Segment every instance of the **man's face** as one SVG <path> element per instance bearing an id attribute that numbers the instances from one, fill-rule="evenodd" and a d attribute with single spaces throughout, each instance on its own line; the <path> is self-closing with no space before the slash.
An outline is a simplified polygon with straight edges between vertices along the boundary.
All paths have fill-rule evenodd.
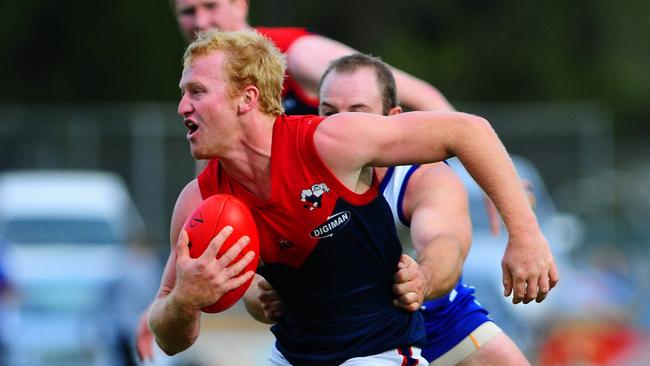
<path id="1" fill-rule="evenodd" d="M 376 77 L 375 72 L 369 68 L 361 68 L 349 73 L 339 73 L 335 71 L 330 72 L 323 81 L 319 94 L 320 101 L 319 108 L 319 115 L 326 116 L 342 112 L 363 112 L 368 113 L 383 114 L 382 100 L 379 89 Z"/>
<path id="2" fill-rule="evenodd" d="M 216 28 L 217 29 L 226 31 L 243 30 L 247 25 L 246 21 L 248 9 L 248 5 L 247 0 L 175 0 L 175 14 L 181 31 L 185 39 L 189 42 L 196 38 L 198 32 Z"/>
<path id="3" fill-rule="evenodd" d="M 179 85 L 182 95 L 178 108 L 178 113 L 183 119 L 183 123 L 188 129 L 187 137 L 192 155 L 196 159 L 206 159 L 220 156 L 226 150 L 229 137 L 233 132 L 232 128 L 237 112 L 236 100 L 229 95 L 229 80 L 223 68 L 224 53 L 220 51 L 213 51 L 208 54 L 196 57 L 188 67 L 184 69 Z"/>

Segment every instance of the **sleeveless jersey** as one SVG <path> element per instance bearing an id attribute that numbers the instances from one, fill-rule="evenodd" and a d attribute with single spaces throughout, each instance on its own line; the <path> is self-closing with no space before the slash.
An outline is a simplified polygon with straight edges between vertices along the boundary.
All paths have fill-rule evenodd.
<path id="1" fill-rule="evenodd" d="M 473 295 L 475 289 L 462 283 L 462 276 L 453 290 L 447 295 L 440 298 L 424 302 L 419 312 L 424 316 L 426 335 L 426 343 L 422 348 L 422 355 L 430 362 L 447 352 L 466 337 L 479 326 L 485 322 L 490 321 L 487 310 L 478 303 Z M 419 165 L 390 167 L 386 173 L 380 184 L 380 189 L 390 206 L 399 238 L 406 253 L 416 258 L 410 234 L 410 223 L 406 218 L 403 211 L 403 200 L 410 177 L 418 169 Z"/>
<path id="2" fill-rule="evenodd" d="M 423 322 L 419 312 L 409 313 L 393 306 L 392 283 L 401 251 L 387 203 L 378 192 L 378 183 L 376 177 L 367 193 L 359 194 L 351 191 L 339 181 L 319 157 L 313 142 L 313 134 L 323 118 L 315 116 L 279 116 L 274 124 L 270 166 L 271 193 L 268 201 L 261 200 L 238 183 L 213 159 L 197 179 L 204 199 L 215 193 L 231 194 L 243 200 L 252 211 L 260 236 L 262 266 L 257 271 L 273 285 L 285 304 L 282 319 L 271 328 L 276 337 L 276 348 L 295 366 L 337 365 L 350 358 L 377 354 L 397 347 L 422 345 L 424 340 Z"/>
<path id="3" fill-rule="evenodd" d="M 309 115 L 318 113 L 319 100 L 307 94 L 299 84 L 292 76 L 289 69 L 285 77 L 282 96 L 285 113 L 289 115 Z M 313 34 L 304 28 L 294 27 L 255 27 L 256 30 L 274 42 L 274 43 L 282 53 L 286 54 L 291 45 L 300 37 Z"/>

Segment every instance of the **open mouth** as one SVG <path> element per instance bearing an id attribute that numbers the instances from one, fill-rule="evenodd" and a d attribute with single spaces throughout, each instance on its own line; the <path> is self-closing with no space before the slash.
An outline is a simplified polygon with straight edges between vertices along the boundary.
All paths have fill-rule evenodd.
<path id="1" fill-rule="evenodd" d="M 194 133 L 194 132 L 198 130 L 199 126 L 192 121 L 188 119 L 187 118 L 184 122 L 185 126 L 188 128 L 190 135 Z"/>

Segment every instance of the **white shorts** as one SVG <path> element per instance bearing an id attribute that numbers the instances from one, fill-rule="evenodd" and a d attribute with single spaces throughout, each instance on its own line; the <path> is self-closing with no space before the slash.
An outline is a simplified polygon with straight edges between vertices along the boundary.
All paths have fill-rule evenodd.
<path id="1" fill-rule="evenodd" d="M 429 364 L 421 355 L 420 348 L 414 347 L 402 347 L 404 348 L 394 349 L 378 354 L 368 356 L 351 358 L 342 363 L 341 366 L 416 366 L 428 366 Z M 269 366 L 292 366 L 274 345 L 272 348 L 269 360 Z"/>

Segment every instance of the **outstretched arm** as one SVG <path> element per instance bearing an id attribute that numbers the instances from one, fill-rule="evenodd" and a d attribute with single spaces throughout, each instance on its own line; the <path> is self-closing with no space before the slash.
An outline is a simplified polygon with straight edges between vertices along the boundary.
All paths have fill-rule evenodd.
<path id="1" fill-rule="evenodd" d="M 318 95 L 318 82 L 331 61 L 343 56 L 359 52 L 352 48 L 334 40 L 318 35 L 309 35 L 301 37 L 295 41 L 287 51 L 287 58 L 288 70 L 294 79 L 300 84 L 303 89 L 314 97 Z M 395 78 L 400 103 L 407 108 L 415 110 L 454 110 L 451 105 L 437 88 L 414 76 L 395 68 L 391 68 Z"/>
<path id="2" fill-rule="evenodd" d="M 407 267 L 397 272 L 395 291 L 399 295 L 396 305 L 407 310 L 413 310 L 419 308 L 423 301 L 439 297 L 451 291 L 458 281 L 471 241 L 471 222 L 469 217 L 467 193 L 461 181 L 449 167 L 442 162 L 420 166 L 411 177 L 406 188 L 403 204 L 403 211 L 406 219 L 410 221 L 410 230 L 412 242 L 418 256 L 419 272 L 406 271 Z M 417 297 L 419 287 L 422 287 L 423 297 Z"/>
<path id="3" fill-rule="evenodd" d="M 506 297 L 513 293 L 513 303 L 542 300 L 559 279 L 550 248 L 540 229 L 512 162 L 503 145 L 488 122 L 480 117 L 454 112 L 410 112 L 388 117 L 359 113 L 340 113 L 326 118 L 315 131 L 314 140 L 317 151 L 341 182 L 353 190 L 358 186 L 361 169 L 370 166 L 387 166 L 440 161 L 454 155 L 458 157 L 475 180 L 494 202 L 502 217 L 509 234 L 509 246 L 518 259 L 504 262 L 504 284 Z"/>

